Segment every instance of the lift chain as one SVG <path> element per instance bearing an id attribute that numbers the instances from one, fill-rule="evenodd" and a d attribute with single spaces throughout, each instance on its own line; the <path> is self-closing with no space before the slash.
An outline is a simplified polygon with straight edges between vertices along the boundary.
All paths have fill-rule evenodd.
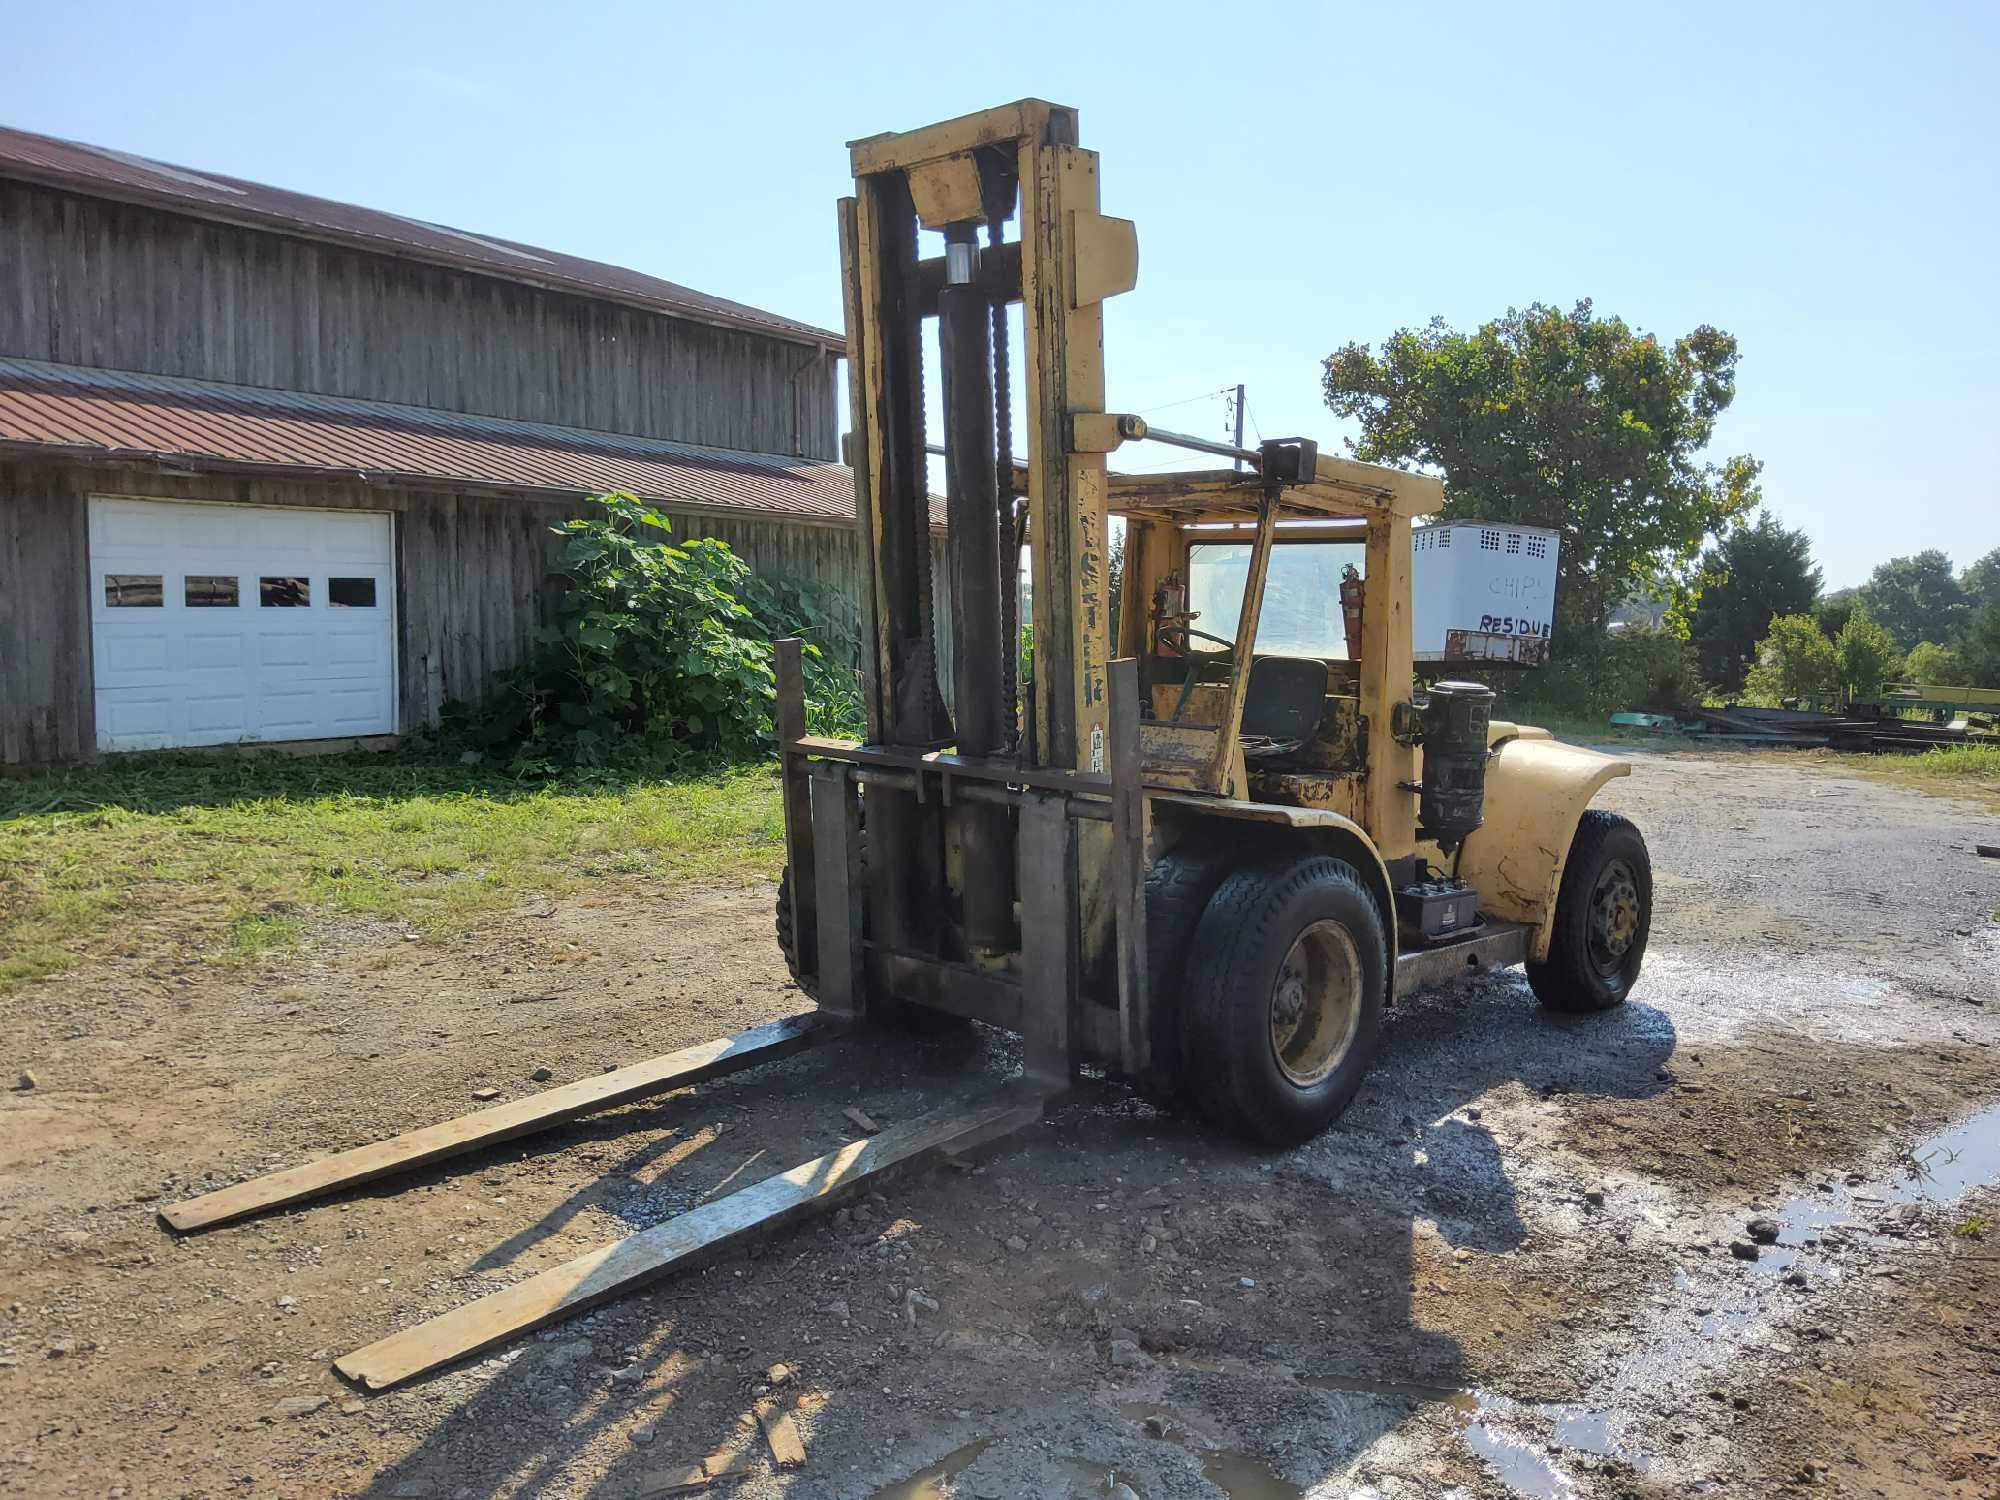
<path id="1" fill-rule="evenodd" d="M 991 307 L 993 380 L 996 450 L 996 493 L 1002 537 L 1000 593 L 1002 652 L 1001 672 L 1002 692 L 1007 708 L 1007 753 L 1018 749 L 1020 711 L 1018 694 L 1020 551 L 1014 502 L 1007 302 L 999 300 Z M 988 219 L 989 246 L 997 252 L 1004 240 L 1004 219 L 997 213 Z"/>
<path id="2" fill-rule="evenodd" d="M 913 464 L 916 483 L 914 564 L 920 625 L 918 659 L 910 664 L 917 675 L 921 697 L 918 722 L 940 728 L 947 737 L 953 736 L 948 711 L 942 702 L 936 644 L 937 632 L 933 599 L 930 497 L 928 467 L 923 344 L 920 324 L 918 336 L 911 340 L 913 365 L 911 384 Z"/>

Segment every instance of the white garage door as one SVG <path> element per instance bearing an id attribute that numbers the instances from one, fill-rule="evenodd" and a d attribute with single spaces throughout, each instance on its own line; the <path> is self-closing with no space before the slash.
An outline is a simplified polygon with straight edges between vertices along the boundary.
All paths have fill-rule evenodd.
<path id="1" fill-rule="evenodd" d="M 97 740 L 100 750 L 124 750 L 375 735 L 395 732 L 394 564 L 391 518 L 388 514 L 93 497 L 90 502 L 90 549 Z"/>

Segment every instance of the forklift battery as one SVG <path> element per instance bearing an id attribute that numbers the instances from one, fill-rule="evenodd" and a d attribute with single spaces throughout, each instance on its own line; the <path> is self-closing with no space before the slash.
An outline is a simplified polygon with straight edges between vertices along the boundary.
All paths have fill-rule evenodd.
<path id="1" fill-rule="evenodd" d="M 1460 936 L 1478 927 L 1476 891 L 1460 881 L 1439 880 L 1401 886 L 1395 892 L 1396 911 L 1400 924 L 1420 934 L 1424 942 L 1435 942 Z"/>

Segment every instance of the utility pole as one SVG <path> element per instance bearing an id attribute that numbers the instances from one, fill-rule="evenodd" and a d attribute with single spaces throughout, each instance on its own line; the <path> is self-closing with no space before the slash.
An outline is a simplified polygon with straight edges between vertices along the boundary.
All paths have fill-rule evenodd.
<path id="1" fill-rule="evenodd" d="M 1244 385 L 1240 383 L 1235 387 L 1234 400 L 1234 446 L 1240 449 L 1243 445 L 1244 431 Z M 1233 461 L 1234 470 L 1240 473 L 1244 463 L 1240 457 Z"/>

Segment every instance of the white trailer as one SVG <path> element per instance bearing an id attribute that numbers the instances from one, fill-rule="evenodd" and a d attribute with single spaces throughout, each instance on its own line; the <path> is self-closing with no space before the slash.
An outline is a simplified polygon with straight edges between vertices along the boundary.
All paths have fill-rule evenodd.
<path id="1" fill-rule="evenodd" d="M 1542 665 L 1549 657 L 1560 537 L 1552 530 L 1498 522 L 1445 521 L 1413 529 L 1413 655 L 1418 663 Z"/>

